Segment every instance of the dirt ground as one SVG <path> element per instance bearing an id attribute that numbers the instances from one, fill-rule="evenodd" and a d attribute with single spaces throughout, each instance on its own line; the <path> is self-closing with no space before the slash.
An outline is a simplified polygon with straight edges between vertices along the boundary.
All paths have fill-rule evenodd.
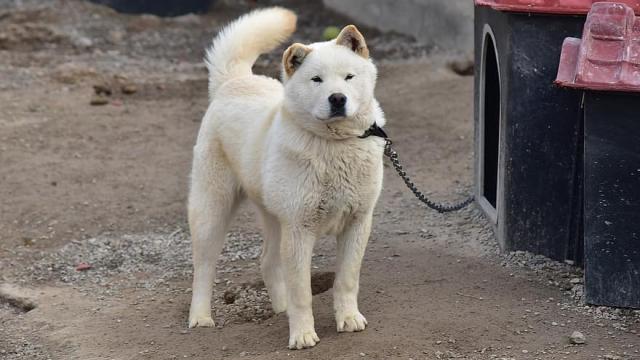
<path id="1" fill-rule="evenodd" d="M 24 2 L 20 5 L 0 3 L 0 359 L 287 359 L 640 359 L 640 312 L 587 306 L 581 303 L 581 269 L 523 253 L 499 254 L 490 227 L 475 208 L 444 216 L 423 208 L 387 166 L 383 193 L 375 214 L 374 228 L 362 271 L 360 306 L 370 325 L 363 333 L 337 334 L 333 320 L 330 284 L 334 253 L 333 239 L 323 239 L 314 253 L 316 330 L 322 341 L 314 349 L 287 351 L 288 328 L 285 314 L 273 315 L 258 274 L 259 231 L 249 206 L 243 208 L 230 232 L 214 292 L 216 329 L 188 329 L 186 321 L 190 297 L 190 247 L 185 208 L 191 150 L 207 101 L 206 73 L 201 63 L 204 48 L 221 25 L 250 7 L 246 5 L 222 5 L 204 16 L 189 15 L 171 19 L 117 14 L 105 8 L 76 1 Z M 388 117 L 388 130 L 406 167 L 417 183 L 439 200 L 462 197 L 472 184 L 472 77 L 460 77 L 446 68 L 442 55 L 429 53 L 430 46 L 393 34 L 382 34 L 365 29 L 380 74 L 377 95 Z M 299 41 L 318 40 L 325 25 L 344 25 L 348 20 L 324 10 L 319 2 L 277 1 L 301 12 Z M 278 51 L 260 59 L 255 71 L 277 74 Z M 91 106 L 95 84 L 111 90 L 101 106 Z M 586 335 L 586 344 L 572 345 L 568 337 L 576 330 Z M 91 268 L 80 272 L 75 268 L 84 262 Z"/>

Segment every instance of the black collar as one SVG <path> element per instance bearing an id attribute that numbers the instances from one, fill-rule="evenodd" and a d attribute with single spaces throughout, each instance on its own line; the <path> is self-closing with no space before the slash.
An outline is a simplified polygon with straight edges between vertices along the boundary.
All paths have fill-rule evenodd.
<path id="1" fill-rule="evenodd" d="M 384 139 L 387 139 L 388 137 L 384 130 L 380 127 L 378 126 L 376 122 L 375 122 L 358 138 L 366 138 L 372 136 L 376 136 L 380 137 Z"/>

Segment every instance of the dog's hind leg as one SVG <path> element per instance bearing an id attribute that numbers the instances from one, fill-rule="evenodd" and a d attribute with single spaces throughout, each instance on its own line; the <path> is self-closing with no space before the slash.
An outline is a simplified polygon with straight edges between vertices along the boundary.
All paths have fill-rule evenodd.
<path id="1" fill-rule="evenodd" d="M 240 192 L 236 180 L 223 157 L 212 153 L 199 153 L 194 150 L 194 163 L 189 200 L 189 220 L 192 242 L 194 273 L 192 291 L 192 299 L 189 316 L 189 327 L 211 327 L 215 325 L 211 315 L 211 301 L 213 285 L 215 278 L 217 260 L 221 252 L 229 223 L 237 205 Z"/>
<path id="2" fill-rule="evenodd" d="M 264 238 L 261 259 L 261 268 L 264 281 L 270 295 L 273 311 L 279 313 L 286 311 L 287 305 L 287 294 L 282 262 L 280 253 L 281 235 L 281 226 L 279 220 L 274 216 L 270 214 L 263 209 L 259 209 L 260 218 L 263 228 L 263 234 Z"/>

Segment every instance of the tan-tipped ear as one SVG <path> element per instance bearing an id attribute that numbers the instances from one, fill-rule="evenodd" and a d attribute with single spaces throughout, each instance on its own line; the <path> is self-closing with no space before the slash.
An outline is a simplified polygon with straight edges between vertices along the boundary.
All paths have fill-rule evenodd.
<path id="1" fill-rule="evenodd" d="M 364 58 L 369 58 L 369 51 L 366 44 L 365 40 L 363 36 L 354 25 L 349 25 L 343 28 L 336 39 L 336 44 L 348 47 L 357 54 Z"/>
<path id="2" fill-rule="evenodd" d="M 284 52 L 283 57 L 283 63 L 284 69 L 287 75 L 290 76 L 301 66 L 304 59 L 312 49 L 302 44 L 298 43 L 294 43 Z"/>

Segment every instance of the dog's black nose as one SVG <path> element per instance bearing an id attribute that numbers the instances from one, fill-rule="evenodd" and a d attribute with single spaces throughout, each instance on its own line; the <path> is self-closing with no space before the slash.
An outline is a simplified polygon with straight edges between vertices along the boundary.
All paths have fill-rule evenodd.
<path id="1" fill-rule="evenodd" d="M 347 99 L 345 95 L 341 93 L 335 93 L 330 95 L 328 99 L 330 103 L 332 108 L 342 108 L 345 106 Z"/>

